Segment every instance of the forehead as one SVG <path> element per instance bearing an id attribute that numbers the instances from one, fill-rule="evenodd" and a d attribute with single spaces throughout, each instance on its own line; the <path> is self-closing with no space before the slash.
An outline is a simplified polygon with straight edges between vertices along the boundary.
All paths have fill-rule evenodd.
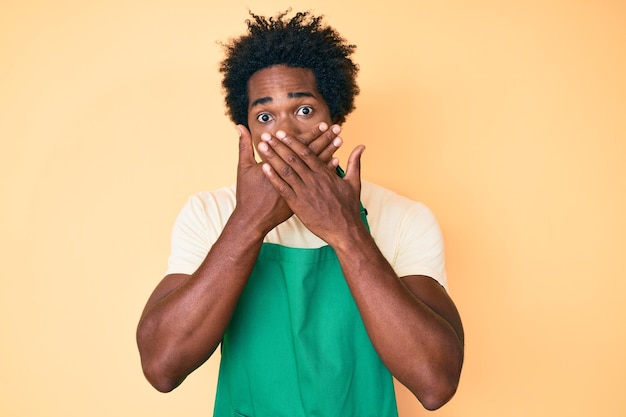
<path id="1" fill-rule="evenodd" d="M 249 104 L 261 98 L 279 98 L 295 92 L 307 92 L 318 96 L 316 81 L 314 74 L 311 69 L 289 67 L 284 65 L 279 65 L 271 67 L 265 68 L 254 73 L 248 82 L 248 88 Z"/>

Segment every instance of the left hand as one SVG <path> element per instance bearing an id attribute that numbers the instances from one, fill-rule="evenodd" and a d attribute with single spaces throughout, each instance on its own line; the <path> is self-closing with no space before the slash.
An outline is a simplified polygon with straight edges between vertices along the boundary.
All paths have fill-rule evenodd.
<path id="1" fill-rule="evenodd" d="M 272 185 L 283 198 L 292 210 L 309 230 L 331 245 L 339 238 L 349 236 L 355 227 L 363 227 L 359 209 L 361 184 L 360 171 L 360 159 L 365 148 L 362 144 L 351 151 L 346 169 L 346 176 L 342 179 L 335 172 L 334 165 L 322 162 L 305 144 L 279 130 L 275 136 L 265 132 L 261 137 L 262 141 L 257 147 L 264 158 L 263 171 Z"/>

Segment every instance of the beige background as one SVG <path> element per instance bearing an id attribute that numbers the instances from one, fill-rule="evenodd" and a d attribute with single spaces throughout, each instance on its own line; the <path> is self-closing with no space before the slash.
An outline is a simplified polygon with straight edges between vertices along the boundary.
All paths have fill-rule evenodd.
<path id="1" fill-rule="evenodd" d="M 450 290 L 464 319 L 467 336 L 466 361 L 457 397 L 432 415 L 474 417 L 531 416 L 625 416 L 626 260 L 626 5 L 620 1 L 412 1 L 352 2 L 318 0 L 290 3 L 296 9 L 312 7 L 359 47 L 356 58 L 361 66 L 359 106 L 345 126 L 346 149 L 365 142 L 364 176 L 428 204 L 438 217 L 446 239 Z M 243 32 L 247 8 L 270 15 L 289 6 L 286 1 L 266 0 L 258 7 L 251 1 L 2 1 L 0 5 L 0 333 L 0 416 L 210 416 L 217 370 L 217 356 L 170 395 L 157 394 L 142 377 L 133 334 L 143 303 L 165 270 L 171 224 L 189 194 L 234 182 L 237 147 L 235 130 L 224 115 L 217 64 L 222 56 L 218 41 Z M 427 414 L 402 388 L 398 392 L 402 417 Z"/>

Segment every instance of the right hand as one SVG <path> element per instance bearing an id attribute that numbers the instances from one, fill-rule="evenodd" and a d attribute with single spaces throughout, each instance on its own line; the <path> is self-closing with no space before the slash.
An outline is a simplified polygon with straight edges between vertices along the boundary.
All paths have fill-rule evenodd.
<path id="1" fill-rule="evenodd" d="M 235 214 L 241 214 L 252 227 L 257 226 L 264 235 L 279 224 L 287 220 L 293 214 L 283 199 L 274 189 L 267 180 L 261 170 L 261 164 L 256 161 L 254 154 L 253 142 L 249 131 L 244 125 L 236 125 L 239 133 L 239 158 L 237 170 L 236 203 Z"/>

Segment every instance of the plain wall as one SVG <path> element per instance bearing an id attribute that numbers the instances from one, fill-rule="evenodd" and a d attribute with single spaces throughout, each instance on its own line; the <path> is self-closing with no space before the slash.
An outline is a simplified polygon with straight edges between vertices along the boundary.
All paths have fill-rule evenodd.
<path id="1" fill-rule="evenodd" d="M 141 372 L 133 334 L 144 302 L 165 271 L 172 221 L 190 194 L 234 183 L 238 135 L 225 115 L 217 67 L 223 53 L 217 42 L 244 32 L 248 6 L 260 14 L 273 14 L 290 6 L 320 13 L 358 48 L 355 57 L 361 68 L 357 109 L 344 126 L 342 160 L 353 147 L 364 142 L 363 176 L 427 204 L 435 213 L 445 235 L 450 292 L 462 315 L 466 332 L 466 361 L 457 395 L 436 416 L 491 417 L 514 416 L 626 416 L 624 387 L 626 330 L 626 120 L 626 4 L 619 1 L 416 1 L 348 2 L 320 0 L 313 2 L 267 0 L 260 7 L 244 1 L 1 1 L 0 7 L 0 416 L 210 416 L 219 361 L 216 356 L 171 394 L 159 394 L 148 385 Z M 429 414 L 399 386 L 401 416 Z"/>

